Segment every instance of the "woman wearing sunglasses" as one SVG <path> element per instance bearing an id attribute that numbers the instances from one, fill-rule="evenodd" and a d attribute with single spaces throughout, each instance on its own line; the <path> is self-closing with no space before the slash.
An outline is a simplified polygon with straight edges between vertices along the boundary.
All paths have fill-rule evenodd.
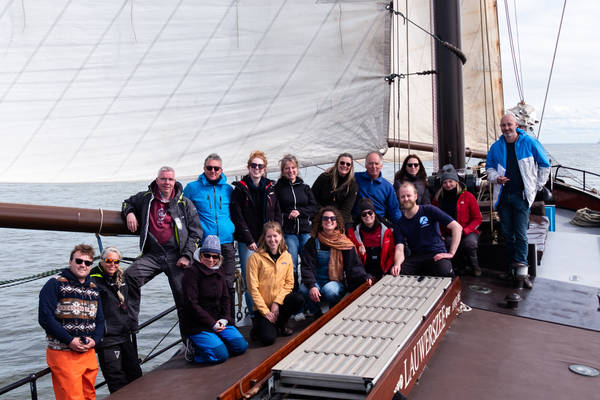
<path id="1" fill-rule="evenodd" d="M 292 291 L 294 285 L 293 266 L 291 256 L 288 251 L 279 222 L 270 221 L 265 224 L 259 242 L 257 251 L 251 255 L 248 261 L 246 281 L 253 301 L 254 311 L 254 317 L 251 337 L 265 345 L 273 344 L 278 334 L 287 337 L 293 333 L 286 325 L 291 315 L 297 312 L 302 308 L 304 302 L 301 294 Z"/>
<path id="2" fill-rule="evenodd" d="M 332 307 L 343 297 L 347 290 L 351 291 L 366 281 L 372 284 L 372 278 L 366 272 L 355 250 L 355 246 L 345 234 L 343 219 L 340 212 L 333 206 L 325 206 L 316 215 L 313 223 L 312 236 L 306 244 L 302 256 L 302 284 L 300 288 L 301 292 L 309 298 L 309 304 L 312 311 L 317 313 L 326 311 L 327 307 Z"/>
<path id="3" fill-rule="evenodd" d="M 367 273 L 373 276 L 378 280 L 387 272 L 394 262 L 394 257 L 395 247 L 392 229 L 383 224 L 375 212 L 373 202 L 367 198 L 361 198 L 358 203 L 361 221 L 354 229 L 352 228 L 348 231 L 348 235 L 354 244 Z"/>
<path id="4" fill-rule="evenodd" d="M 413 184 L 417 190 L 417 205 L 430 204 L 431 202 L 431 195 L 427 178 L 427 174 L 422 162 L 418 156 L 414 154 L 409 154 L 404 160 L 401 169 L 396 172 L 394 179 L 394 188 L 397 195 L 398 190 L 403 183 L 408 182 Z"/>
<path id="5" fill-rule="evenodd" d="M 129 317 L 127 308 L 128 294 L 128 288 L 123 277 L 123 271 L 120 267 L 121 255 L 120 251 L 114 247 L 108 247 L 103 250 L 99 264 L 91 270 L 90 276 L 100 292 L 102 309 L 105 319 L 105 333 L 100 343 L 96 345 L 100 368 L 107 383 L 108 389 L 112 393 L 143 375 L 139 363 L 137 351 L 131 340 L 131 331 L 136 330 L 135 321 Z"/>
<path id="6" fill-rule="evenodd" d="M 352 218 L 351 214 L 357 195 L 358 189 L 358 185 L 354 177 L 353 155 L 347 153 L 343 153 L 338 156 L 335 165 L 320 175 L 313 184 L 312 188 L 316 201 L 322 206 L 334 206 L 339 210 L 345 222 L 347 230 L 352 226 Z"/>
<path id="7" fill-rule="evenodd" d="M 218 237 L 214 235 L 208 235 L 204 240 L 202 247 L 195 251 L 192 264 L 184 270 L 183 281 L 184 307 L 183 317 L 180 322 L 184 335 L 188 337 L 186 345 L 185 358 L 189 362 L 214 364 L 223 362 L 232 356 L 244 353 L 248 346 L 247 342 L 232 323 L 231 308 L 231 301 L 225 275 L 220 267 L 222 262 L 221 245 Z"/>
<path id="8" fill-rule="evenodd" d="M 248 172 L 241 180 L 233 183 L 234 188 L 230 205 L 231 218 L 235 226 L 234 238 L 238 243 L 238 248 L 247 308 L 251 317 L 253 317 L 253 309 L 252 300 L 247 288 L 246 275 L 246 266 L 249 256 L 258 249 L 257 244 L 263 230 L 263 225 L 268 221 L 277 221 L 281 223 L 281 213 L 278 200 L 275 191 L 275 182 L 265 177 L 267 166 L 267 159 L 263 151 L 254 151 L 249 156 L 247 164 Z"/>

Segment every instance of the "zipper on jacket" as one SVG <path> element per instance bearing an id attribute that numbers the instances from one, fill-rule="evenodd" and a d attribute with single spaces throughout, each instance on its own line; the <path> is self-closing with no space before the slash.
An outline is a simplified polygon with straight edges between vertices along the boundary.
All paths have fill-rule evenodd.
<path id="1" fill-rule="evenodd" d="M 290 181 L 290 188 L 293 196 L 294 202 L 294 208 L 292 209 L 296 210 L 297 209 L 296 205 L 297 201 L 295 194 L 294 188 L 292 183 Z M 299 234 L 299 220 L 300 216 L 299 214 L 297 218 L 295 218 L 296 226 L 296 234 Z"/>
<path id="2" fill-rule="evenodd" d="M 215 185 L 213 185 L 213 189 L 215 210 L 215 217 L 216 231 L 216 235 L 219 236 L 219 232 L 218 215 L 216 197 L 216 189 Z"/>

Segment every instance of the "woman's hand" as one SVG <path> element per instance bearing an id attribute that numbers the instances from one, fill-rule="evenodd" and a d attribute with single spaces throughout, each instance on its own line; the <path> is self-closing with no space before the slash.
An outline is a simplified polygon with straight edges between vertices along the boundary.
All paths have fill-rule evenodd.
<path id="1" fill-rule="evenodd" d="M 247 246 L 248 249 L 252 251 L 257 251 L 257 244 L 254 242 Z"/>
<path id="2" fill-rule="evenodd" d="M 361 256 L 365 254 L 366 252 L 366 250 L 364 244 L 361 243 L 359 246 L 358 251 L 359 249 L 359 253 Z"/>
<path id="3" fill-rule="evenodd" d="M 293 219 L 297 218 L 300 214 L 300 212 L 299 211 L 294 209 L 295 210 L 292 210 L 288 216 L 288 219 Z"/>
<path id="4" fill-rule="evenodd" d="M 309 291 L 309 296 L 312 301 L 319 304 L 321 295 L 319 289 L 315 286 L 316 287 L 312 287 Z"/>

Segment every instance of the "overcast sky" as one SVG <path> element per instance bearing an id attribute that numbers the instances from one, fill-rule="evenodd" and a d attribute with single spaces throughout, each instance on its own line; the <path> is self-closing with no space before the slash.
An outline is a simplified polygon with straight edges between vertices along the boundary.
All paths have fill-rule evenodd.
<path id="1" fill-rule="evenodd" d="M 540 140 L 544 143 L 597 143 L 600 139 L 599 119 L 600 107 L 600 60 L 598 32 L 600 25 L 600 1 L 575 0 L 567 3 L 557 54 L 541 130 Z M 525 101 L 536 108 L 538 120 L 540 118 L 563 6 L 563 0 L 517 0 L 517 17 Z M 506 18 L 503 0 L 498 0 L 498 9 L 501 40 L 505 105 L 507 109 L 513 107 L 520 100 L 516 87 L 515 78 L 505 22 Z M 516 35 L 514 14 L 511 12 L 512 35 Z M 514 11 L 515 0 L 508 0 L 509 6 Z"/>

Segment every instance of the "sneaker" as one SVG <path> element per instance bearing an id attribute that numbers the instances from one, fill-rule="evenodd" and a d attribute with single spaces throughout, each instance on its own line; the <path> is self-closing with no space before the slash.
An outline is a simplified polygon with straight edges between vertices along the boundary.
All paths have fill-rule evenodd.
<path id="1" fill-rule="evenodd" d="M 306 319 L 306 318 L 303 312 L 301 312 L 292 316 L 292 318 L 296 321 L 302 321 Z"/>
<path id="2" fill-rule="evenodd" d="M 189 362 L 193 362 L 195 354 L 195 350 L 194 345 L 191 339 L 187 338 L 186 345 L 184 353 L 184 359 Z"/>
<path id="3" fill-rule="evenodd" d="M 286 337 L 291 335 L 293 334 L 293 330 L 289 328 L 284 326 L 285 327 L 280 327 L 279 330 L 280 336 Z"/>
<path id="4" fill-rule="evenodd" d="M 531 279 L 528 276 L 523 279 L 523 287 L 528 289 L 532 289 L 533 285 L 533 283 Z"/>

